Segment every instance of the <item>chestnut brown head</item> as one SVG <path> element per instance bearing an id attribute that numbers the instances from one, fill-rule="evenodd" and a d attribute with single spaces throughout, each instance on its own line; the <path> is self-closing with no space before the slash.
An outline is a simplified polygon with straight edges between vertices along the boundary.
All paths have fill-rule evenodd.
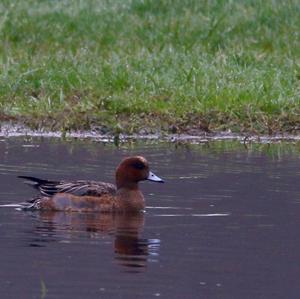
<path id="1" fill-rule="evenodd" d="M 136 188 L 139 181 L 148 180 L 163 183 L 163 180 L 157 176 L 149 170 L 149 163 L 144 157 L 140 156 L 133 156 L 124 159 L 120 164 L 117 169 L 116 174 L 116 180 L 117 188 L 127 187 L 132 188 Z"/>

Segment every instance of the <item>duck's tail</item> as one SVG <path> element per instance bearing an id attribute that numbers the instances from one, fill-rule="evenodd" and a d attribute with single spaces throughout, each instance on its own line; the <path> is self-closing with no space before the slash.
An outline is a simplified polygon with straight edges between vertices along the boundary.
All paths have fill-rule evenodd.
<path id="1" fill-rule="evenodd" d="M 40 179 L 35 177 L 27 176 L 18 176 L 18 178 L 21 178 L 27 180 L 23 183 L 25 183 L 32 186 L 37 189 L 39 189 L 39 186 L 49 182 L 48 180 Z"/>
<path id="2" fill-rule="evenodd" d="M 61 185 L 62 182 L 57 181 L 53 181 L 41 179 L 35 177 L 27 176 L 19 176 L 17 177 L 25 179 L 24 183 L 38 190 L 41 194 L 46 196 L 53 195 L 59 192 L 59 190 L 58 186 Z"/>

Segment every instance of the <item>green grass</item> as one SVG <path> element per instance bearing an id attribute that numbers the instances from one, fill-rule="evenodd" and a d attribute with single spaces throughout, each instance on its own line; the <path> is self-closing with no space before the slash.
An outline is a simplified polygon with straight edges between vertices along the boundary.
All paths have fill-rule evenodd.
<path id="1" fill-rule="evenodd" d="M 86 129 L 97 126 L 110 131 L 139 132 L 174 131 L 221 130 L 230 129 L 237 132 L 270 133 L 279 132 L 297 132 L 300 128 L 300 2 L 296 0 L 283 1 L 271 0 L 208 1 L 204 0 L 32 0 L 3 0 L 0 4 L 0 119 L 24 122 L 33 127 L 42 127 L 53 130 Z"/>

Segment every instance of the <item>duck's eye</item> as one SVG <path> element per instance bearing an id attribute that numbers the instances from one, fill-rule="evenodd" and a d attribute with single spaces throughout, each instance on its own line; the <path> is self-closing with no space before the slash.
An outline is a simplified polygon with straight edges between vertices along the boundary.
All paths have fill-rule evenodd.
<path id="1" fill-rule="evenodd" d="M 132 164 L 133 167 L 140 170 L 144 169 L 146 167 L 144 163 L 140 161 L 134 161 Z"/>

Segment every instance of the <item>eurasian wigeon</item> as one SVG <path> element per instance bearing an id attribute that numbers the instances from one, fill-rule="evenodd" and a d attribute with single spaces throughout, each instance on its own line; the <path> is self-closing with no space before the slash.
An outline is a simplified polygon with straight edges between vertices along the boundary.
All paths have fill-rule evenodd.
<path id="1" fill-rule="evenodd" d="M 29 201 L 22 206 L 25 208 L 52 211 L 67 211 L 90 212 L 137 212 L 143 210 L 145 207 L 144 197 L 138 186 L 139 181 L 148 180 L 156 182 L 163 183 L 164 181 L 149 170 L 149 165 L 146 159 L 141 156 L 133 156 L 124 159 L 117 168 L 115 176 L 116 180 L 116 186 L 112 184 L 108 183 L 92 181 L 76 181 L 72 182 L 58 181 L 51 181 L 25 176 L 19 176 L 25 179 L 28 184 L 39 190 L 42 195 Z"/>

